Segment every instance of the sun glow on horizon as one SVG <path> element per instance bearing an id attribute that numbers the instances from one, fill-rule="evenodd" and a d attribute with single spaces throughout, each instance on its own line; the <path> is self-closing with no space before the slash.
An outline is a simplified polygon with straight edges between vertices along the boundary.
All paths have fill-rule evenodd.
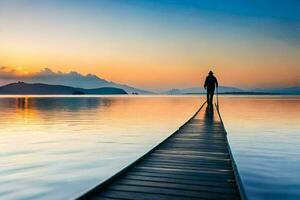
<path id="1" fill-rule="evenodd" d="M 108 80 L 150 90 L 164 90 L 172 88 L 180 88 L 202 86 L 202 82 L 209 70 L 214 70 L 222 85 L 234 86 L 243 88 L 300 86 L 300 52 L 299 25 L 300 15 L 294 10 L 296 6 L 287 5 L 286 10 L 276 7 L 277 3 L 267 2 L 275 8 L 265 7 L 259 4 L 255 6 L 249 3 L 234 5 L 220 5 L 224 10 L 219 10 L 210 2 L 202 0 L 197 3 L 193 2 L 178 4 L 159 1 L 106 2 L 66 3 L 55 1 L 45 1 L 44 4 L 32 1 L 26 3 L 16 4 L 6 1 L 0 3 L 0 26 L 5 27 L 0 33 L 0 66 L 8 66 L 24 76 L 32 75 L 47 67 L 55 71 L 60 71 L 64 72 L 75 71 L 82 74 L 95 74 L 100 77 Z M 8 17 L 1 18 L 2 14 Z M 35 15 L 30 14 L 35 10 Z"/>

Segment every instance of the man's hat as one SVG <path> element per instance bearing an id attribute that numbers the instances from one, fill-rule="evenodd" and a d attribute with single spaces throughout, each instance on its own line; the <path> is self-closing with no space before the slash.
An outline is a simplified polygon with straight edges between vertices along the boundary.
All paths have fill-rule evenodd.
<path id="1" fill-rule="evenodd" d="M 208 74 L 210 75 L 215 74 L 210 70 Z"/>

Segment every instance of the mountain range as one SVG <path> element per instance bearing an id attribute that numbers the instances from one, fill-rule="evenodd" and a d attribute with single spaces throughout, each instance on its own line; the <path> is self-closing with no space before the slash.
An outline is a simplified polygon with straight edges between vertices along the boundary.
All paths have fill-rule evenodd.
<path id="1" fill-rule="evenodd" d="M 202 87 L 191 87 L 193 88 L 179 89 L 174 89 L 162 92 L 164 94 L 196 94 L 206 93 L 206 90 Z M 240 92 L 244 92 L 244 90 L 237 88 L 233 87 L 219 86 L 218 91 L 220 92 L 218 93 L 223 93 L 227 92 L 227 93 L 231 92 L 234 93 Z"/>
<path id="2" fill-rule="evenodd" d="M 0 87 L 0 94 L 33 94 L 54 95 L 58 94 L 63 95 L 68 95 L 72 94 L 75 95 L 86 94 L 101 95 L 110 94 L 108 95 L 117 94 L 126 94 L 128 93 L 124 90 L 119 88 L 107 87 L 88 89 L 78 88 L 60 85 L 53 85 L 38 83 L 33 83 L 16 82 L 18 83 L 13 83 L 3 86 Z"/>
<path id="3" fill-rule="evenodd" d="M 19 82 L 15 83 L 11 83 L 0 87 L 0 94 L 59 94 L 63 94 L 67 95 L 72 94 L 97 94 L 99 95 L 104 94 L 129 94 L 124 89 L 115 87 L 103 87 L 87 89 L 79 87 L 74 87 L 62 85 L 56 85 L 40 83 L 32 83 Z M 300 94 L 300 87 L 293 87 L 278 89 L 262 89 L 244 90 L 239 88 L 233 87 L 219 86 L 218 91 L 219 94 L 284 94 L 282 95 L 289 94 Z M 202 94 L 206 93 L 206 89 L 199 87 L 191 87 L 193 88 L 179 89 L 174 89 L 166 91 L 159 93 L 160 94 L 174 95 L 195 94 Z M 141 90 L 132 90 L 134 94 L 146 94 L 144 93 L 139 93 L 135 91 L 143 91 Z M 155 93 L 146 93 L 149 94 L 157 94 Z"/>
<path id="4" fill-rule="evenodd" d="M 85 75 L 79 73 L 75 71 L 65 73 L 60 71 L 56 72 L 48 68 L 44 68 L 44 69 L 36 73 L 25 76 L 20 76 L 13 73 L 14 70 L 7 67 L 0 67 L 0 78 L 4 84 L 15 82 L 19 81 L 29 83 L 40 83 L 52 85 L 61 85 L 80 88 L 89 89 L 107 87 L 119 88 L 124 90 L 128 93 L 132 93 L 149 94 L 153 93 L 153 92 L 136 88 L 123 84 L 121 84 L 105 80 L 93 74 L 89 74 Z"/>
<path id="5" fill-rule="evenodd" d="M 270 93 L 281 94 L 300 94 L 300 86 L 295 86 L 295 87 L 279 88 L 263 89 L 259 89 L 261 88 L 251 90 L 249 91 L 258 92 Z"/>
<path id="6" fill-rule="evenodd" d="M 237 88 L 235 87 L 219 86 L 218 91 L 218 93 L 223 94 L 300 94 L 300 86 L 296 87 L 281 88 L 267 89 L 251 89 L 249 90 Z M 162 92 L 162 94 L 169 94 L 173 95 L 186 94 L 201 94 L 206 93 L 206 90 L 202 87 L 191 87 L 193 88 L 179 89 L 174 89 Z"/>
<path id="7" fill-rule="evenodd" d="M 74 71 L 68 72 L 67 73 L 61 72 L 55 72 L 48 68 L 44 68 L 44 69 L 36 73 L 26 76 L 20 76 L 14 73 L 14 70 L 7 67 L 0 67 L 0 79 L 2 84 L 5 84 L 19 81 L 34 84 L 32 83 L 37 83 L 44 84 L 45 88 L 49 86 L 45 85 L 53 85 L 72 88 L 67 92 L 68 94 L 74 90 L 80 91 L 87 90 L 82 93 L 90 94 L 97 87 L 97 93 L 100 88 L 115 88 L 124 90 L 127 94 L 157 94 L 157 92 L 154 92 L 137 88 L 127 85 L 108 81 L 93 74 L 84 75 Z M 235 87 L 221 86 L 217 89 L 219 93 L 232 94 L 300 94 L 300 86 L 295 87 L 267 89 L 263 88 L 253 89 L 242 89 Z M 174 89 L 158 93 L 161 94 L 197 94 L 206 92 L 203 87 L 191 87 L 193 88 L 178 89 Z M 12 93 L 7 90 L 4 90 L 9 94 Z M 13 92 L 17 92 L 16 90 L 12 90 Z M 56 91 L 50 91 L 52 93 Z"/>

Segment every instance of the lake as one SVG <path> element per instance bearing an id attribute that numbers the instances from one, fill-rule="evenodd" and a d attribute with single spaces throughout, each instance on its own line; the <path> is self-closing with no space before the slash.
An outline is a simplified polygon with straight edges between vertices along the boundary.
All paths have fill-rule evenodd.
<path id="1" fill-rule="evenodd" d="M 236 97 L 230 97 L 220 98 L 220 109 L 231 147 L 241 175 L 247 196 L 251 199 L 263 199 L 280 200 L 285 199 L 296 200 L 300 200 L 300 96 L 256 96 Z"/>
<path id="2" fill-rule="evenodd" d="M 105 180 L 138 158 L 176 130 L 192 115 L 203 100 L 198 97 L 165 97 L 153 96 L 149 97 L 135 96 L 120 97 L 116 96 L 94 97 L 53 97 L 0 97 L 0 124 L 1 128 L 0 139 L 0 147 L 1 151 L 0 158 L 0 199 L 71 199 L 77 197 L 85 191 Z"/>
<path id="3" fill-rule="evenodd" d="M 204 100 L 204 96 L 66 96 L 0 96 L 0 146 L 1 150 L 0 157 L 0 199 L 73 199 L 111 176 L 141 156 L 178 129 L 187 119 L 191 117 Z M 232 149 L 240 172 L 247 196 L 251 199 L 300 199 L 300 132 L 300 97 L 262 96 L 225 96 L 220 98 L 220 108 L 222 116 Z"/>

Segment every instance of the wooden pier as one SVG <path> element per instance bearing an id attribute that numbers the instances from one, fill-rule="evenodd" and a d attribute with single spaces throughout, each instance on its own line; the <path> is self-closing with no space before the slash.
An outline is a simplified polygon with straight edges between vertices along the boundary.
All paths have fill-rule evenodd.
<path id="1" fill-rule="evenodd" d="M 100 199 L 106 200 L 111 199 L 130 199 L 139 200 L 143 199 L 156 200 L 177 200 L 200 199 L 214 199 L 218 200 L 225 199 L 231 200 L 238 199 L 243 199 L 242 189 L 239 183 L 239 177 L 236 171 L 234 161 L 232 157 L 225 130 L 219 114 L 216 108 L 208 107 L 204 103 L 194 116 L 174 133 L 153 149 L 139 159 L 123 170 L 103 183 L 94 188 L 77 199 L 84 200 L 91 199 L 95 200 Z"/>

